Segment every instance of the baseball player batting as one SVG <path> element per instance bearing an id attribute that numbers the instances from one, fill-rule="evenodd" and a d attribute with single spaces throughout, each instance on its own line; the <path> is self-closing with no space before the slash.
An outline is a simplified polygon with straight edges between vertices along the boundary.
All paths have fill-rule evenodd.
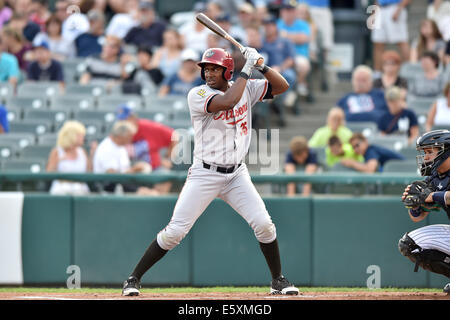
<path id="1" fill-rule="evenodd" d="M 416 181 L 406 187 L 401 199 L 407 208 L 411 219 L 415 222 L 422 221 L 432 211 L 445 210 L 450 220 L 450 130 L 434 130 L 424 134 L 417 139 L 416 147 L 418 151 L 417 161 L 422 176 L 428 176 L 422 181 Z M 419 266 L 426 270 L 450 277 L 450 225 L 439 224 L 426 226 L 407 233 L 399 240 L 399 249 L 401 253 L 415 263 L 415 271 L 417 272 Z M 450 294 L 450 283 L 443 288 L 445 293 Z"/>
<path id="2" fill-rule="evenodd" d="M 130 276 L 124 283 L 122 294 L 126 296 L 134 296 L 139 295 L 141 277 L 170 250 L 180 243 L 209 204 L 217 197 L 225 201 L 246 220 L 253 230 L 270 270 L 272 278 L 270 292 L 274 294 L 295 295 L 299 292 L 282 274 L 276 229 L 262 199 L 252 183 L 244 159 L 249 149 L 251 134 L 252 108 L 257 102 L 285 92 L 289 86 L 286 80 L 276 71 L 263 64 L 256 64 L 262 57 L 254 48 L 244 47 L 240 51 L 247 60 L 235 82 L 231 82 L 234 66 L 233 58 L 224 49 L 214 48 L 206 50 L 198 64 L 201 68 L 201 77 L 207 84 L 192 88 L 188 94 L 188 103 L 195 135 L 194 142 L 194 161 L 188 172 L 187 178 L 177 201 L 169 224 L 157 234 Z M 260 70 L 266 79 L 249 80 L 253 69 Z"/>

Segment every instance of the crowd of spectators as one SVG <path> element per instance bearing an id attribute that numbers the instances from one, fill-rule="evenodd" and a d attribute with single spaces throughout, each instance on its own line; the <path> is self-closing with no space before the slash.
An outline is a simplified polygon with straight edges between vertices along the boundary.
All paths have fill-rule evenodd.
<path id="1" fill-rule="evenodd" d="M 55 0 L 51 9 L 48 0 L 0 0 L 0 81 L 10 83 L 14 89 L 23 81 L 57 81 L 63 91 L 67 80 L 63 66 L 66 60 L 83 59 L 82 69 L 75 80 L 82 84 L 102 84 L 108 88 L 119 87 L 123 93 L 140 94 L 144 88 L 153 88 L 156 95 L 163 97 L 172 95 L 185 96 L 191 88 L 202 83 L 197 62 L 207 47 L 222 47 L 230 51 L 235 59 L 236 70 L 242 67 L 243 62 L 239 52 L 231 47 L 229 42 L 212 33 L 194 18 L 178 25 L 159 15 L 152 0 Z M 373 45 L 373 65 L 358 65 L 353 69 L 351 81 L 352 89 L 330 106 L 325 126 L 317 129 L 309 140 L 299 136 L 293 138 L 284 169 L 285 173 L 293 173 L 300 167 L 308 173 L 315 173 L 320 167 L 317 149 L 324 149 L 326 166 L 332 167 L 338 164 L 357 171 L 372 172 L 382 171 L 384 162 L 402 157 L 380 146 L 374 145 L 361 133 L 351 131 L 345 124 L 359 122 L 373 122 L 380 136 L 394 135 L 403 136 L 411 146 L 419 134 L 420 128 L 417 114 L 410 107 L 411 100 L 421 98 L 434 99 L 426 116 L 426 129 L 450 124 L 450 95 L 448 71 L 450 60 L 450 1 L 430 0 L 426 18 L 421 22 L 417 38 L 411 40 L 408 28 L 408 10 L 411 0 L 376 0 L 380 8 L 375 28 L 370 32 Z M 255 47 L 264 57 L 267 64 L 281 73 L 290 84 L 290 88 L 283 96 L 283 105 L 292 106 L 297 99 L 310 93 L 308 78 L 321 50 L 325 60 L 333 48 L 334 40 L 333 16 L 329 0 L 290 0 L 276 1 L 264 0 L 223 2 L 212 0 L 195 2 L 192 13 L 204 13 L 245 46 Z M 159 150 L 166 147 L 170 153 L 174 146 L 173 129 L 139 119 L 126 107 L 121 109 L 117 120 L 126 122 L 114 127 L 99 149 L 117 153 L 117 165 L 101 172 L 148 172 L 172 167 L 169 159 L 159 159 Z M 78 165 L 85 164 L 85 171 L 96 171 L 90 155 L 80 152 L 80 139 L 66 148 L 58 144 L 51 154 L 48 170 L 54 171 L 71 165 L 59 164 L 60 159 L 79 161 Z M 170 183 L 145 189 L 135 186 L 130 188 L 146 194 L 162 194 L 170 191 Z M 311 185 L 289 184 L 288 195 L 300 192 L 306 196 L 312 192 Z M 0 105 L 0 133 L 9 131 L 6 115 L 7 106 Z M 420 72 L 411 77 L 402 76 L 401 71 L 406 64 L 419 65 Z M 80 125 L 71 123 L 79 138 L 85 135 Z M 129 162 L 122 165 L 119 155 L 124 156 L 126 151 Z M 164 136 L 160 142 L 148 137 L 152 134 Z M 149 166 L 139 164 L 142 158 Z M 261 76 L 255 70 L 253 77 Z"/>

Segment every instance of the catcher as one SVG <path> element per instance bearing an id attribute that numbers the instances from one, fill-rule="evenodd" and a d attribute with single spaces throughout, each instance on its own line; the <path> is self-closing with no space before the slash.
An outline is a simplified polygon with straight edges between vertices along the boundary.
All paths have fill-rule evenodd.
<path id="1" fill-rule="evenodd" d="M 450 220 L 450 130 L 435 130 L 426 133 L 419 137 L 416 143 L 416 148 L 418 152 L 417 162 L 422 176 L 428 176 L 422 181 L 415 181 L 406 187 L 401 199 L 408 210 L 411 219 L 415 222 L 423 221 L 431 211 L 444 210 Z M 426 270 L 443 275 L 450 278 L 450 225 L 438 224 L 423 227 L 407 233 L 400 239 L 398 245 L 401 253 L 415 263 L 415 273 L 419 266 Z M 444 287 L 444 292 L 450 295 L 450 283 Z"/>

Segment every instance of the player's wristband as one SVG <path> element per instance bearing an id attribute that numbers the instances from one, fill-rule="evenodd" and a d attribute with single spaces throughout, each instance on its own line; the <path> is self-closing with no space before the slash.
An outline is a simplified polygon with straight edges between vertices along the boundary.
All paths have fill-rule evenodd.
<path id="1" fill-rule="evenodd" d="M 269 67 L 267 65 L 263 65 L 265 66 L 259 71 L 263 74 L 264 74 L 269 71 Z"/>
<path id="2" fill-rule="evenodd" d="M 249 75 L 248 74 L 244 72 L 240 72 L 239 76 L 245 79 L 246 80 L 250 79 L 249 78 Z"/>
<path id="3" fill-rule="evenodd" d="M 446 207 L 445 199 L 445 195 L 446 191 L 438 191 L 433 193 L 432 198 L 434 202 L 439 204 L 443 207 Z"/>
<path id="4" fill-rule="evenodd" d="M 421 207 L 416 208 L 418 209 L 412 209 L 412 207 L 409 211 L 411 215 L 411 216 L 416 217 L 420 216 L 421 215 L 423 211 Z"/>

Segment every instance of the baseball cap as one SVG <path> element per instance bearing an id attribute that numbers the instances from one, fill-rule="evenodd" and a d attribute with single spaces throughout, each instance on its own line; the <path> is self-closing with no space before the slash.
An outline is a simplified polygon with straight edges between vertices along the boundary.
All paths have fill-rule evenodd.
<path id="1" fill-rule="evenodd" d="M 119 106 L 116 112 L 116 119 L 119 120 L 125 120 L 130 116 L 134 113 L 133 112 L 132 109 L 128 106 L 124 104 Z"/>
<path id="2" fill-rule="evenodd" d="M 49 45 L 47 41 L 43 40 L 34 45 L 34 48 L 44 48 L 48 50 L 49 50 Z"/>
<path id="3" fill-rule="evenodd" d="M 181 60 L 184 61 L 190 60 L 194 61 L 198 61 L 199 60 L 199 56 L 197 52 L 192 49 L 186 48 L 188 49 L 184 49 L 181 53 Z"/>
<path id="4" fill-rule="evenodd" d="M 264 24 L 276 24 L 277 22 L 277 18 L 275 16 L 271 15 L 270 15 L 266 17 L 265 17 L 262 22 Z"/>
<path id="5" fill-rule="evenodd" d="M 228 14 L 224 13 L 222 14 L 220 14 L 216 19 L 217 22 L 229 22 L 230 20 L 230 16 Z"/>
<path id="6" fill-rule="evenodd" d="M 286 0 L 288 1 L 284 1 L 281 5 L 280 8 L 283 9 L 295 9 L 297 6 L 297 1 L 295 0 Z"/>
<path id="7" fill-rule="evenodd" d="M 139 9 L 154 10 L 154 6 L 152 2 L 146 1 L 140 1 L 139 5 Z"/>

